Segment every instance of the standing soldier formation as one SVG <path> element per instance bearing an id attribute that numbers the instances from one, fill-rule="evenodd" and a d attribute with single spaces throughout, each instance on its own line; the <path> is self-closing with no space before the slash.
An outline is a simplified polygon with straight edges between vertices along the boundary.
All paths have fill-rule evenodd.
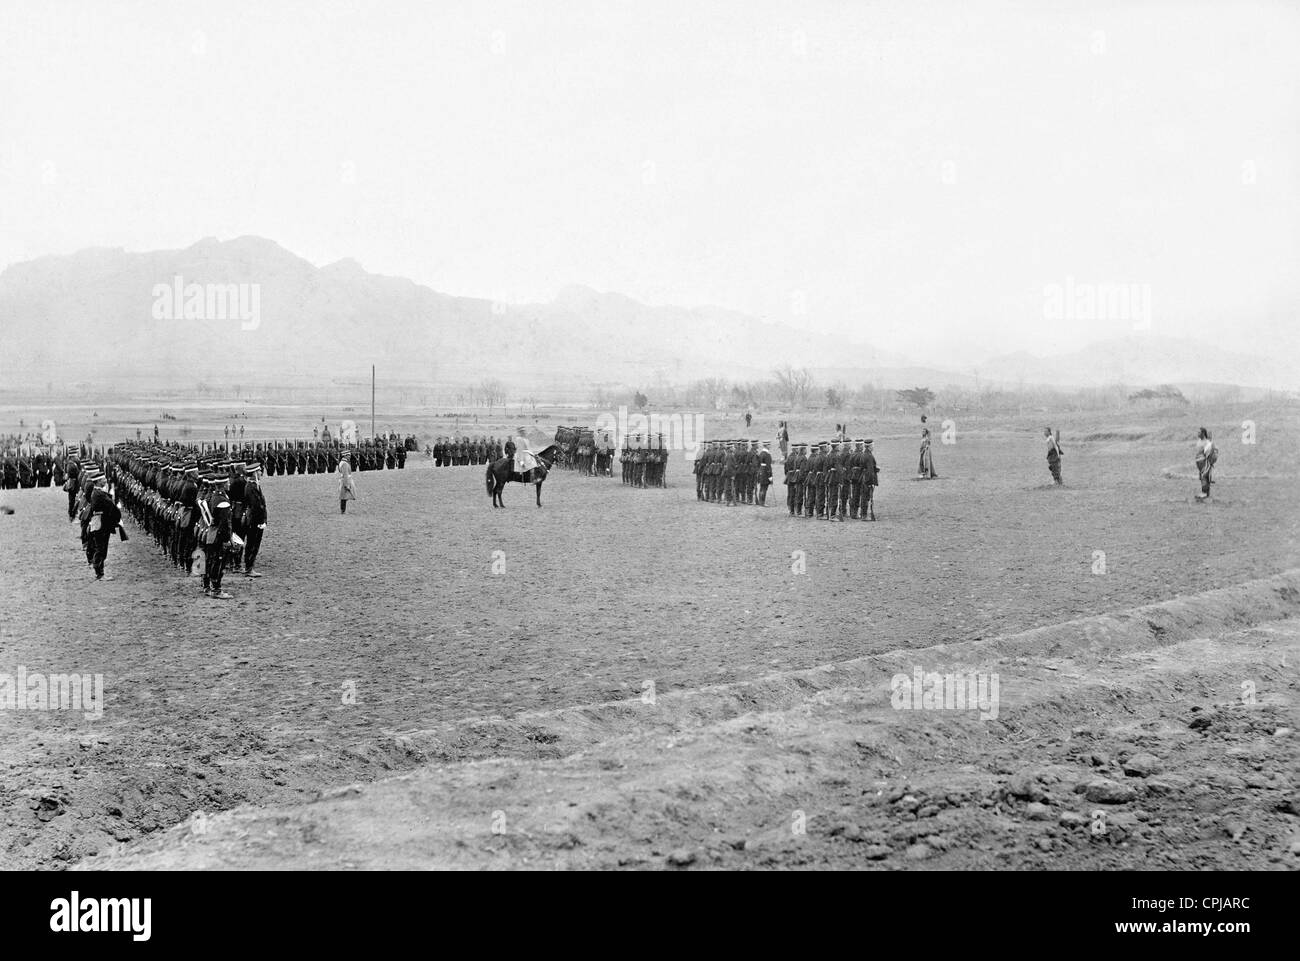
<path id="1" fill-rule="evenodd" d="M 787 506 L 790 516 L 842 521 L 849 520 L 875 521 L 874 490 L 878 484 L 879 468 L 875 458 L 872 439 L 858 439 L 853 441 L 823 442 L 814 445 L 793 444 L 791 455 L 784 463 Z"/>
<path id="2" fill-rule="evenodd" d="M 620 457 L 623 484 L 637 488 L 666 487 L 666 473 L 668 453 L 663 444 L 663 434 L 644 435 L 638 433 L 626 437 Z"/>
<path id="3" fill-rule="evenodd" d="M 772 482 L 773 466 L 770 443 L 755 440 L 733 439 L 729 440 L 707 440 L 697 449 L 692 471 L 696 481 L 697 499 L 729 506 L 766 506 L 767 491 Z"/>
<path id="4" fill-rule="evenodd" d="M 439 436 L 432 446 L 432 456 L 436 467 L 485 465 L 503 457 L 503 443 L 494 436 L 490 437 L 483 436 L 469 437 Z"/>

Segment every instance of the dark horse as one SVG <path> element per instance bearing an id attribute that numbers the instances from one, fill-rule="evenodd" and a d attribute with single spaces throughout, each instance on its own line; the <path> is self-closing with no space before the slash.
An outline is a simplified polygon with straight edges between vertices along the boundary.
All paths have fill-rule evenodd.
<path id="1" fill-rule="evenodd" d="M 504 507 L 502 492 L 507 482 L 531 483 L 535 485 L 537 507 L 541 507 L 540 493 L 542 485 L 558 454 L 558 448 L 554 443 L 535 453 L 538 462 L 538 466 L 523 474 L 513 471 L 513 457 L 504 457 L 487 465 L 486 478 L 487 493 L 491 496 L 493 507 Z"/>

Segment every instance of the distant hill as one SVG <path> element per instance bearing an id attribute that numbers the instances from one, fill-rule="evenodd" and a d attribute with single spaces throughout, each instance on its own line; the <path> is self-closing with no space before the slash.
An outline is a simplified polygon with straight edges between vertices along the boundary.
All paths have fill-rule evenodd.
<path id="1" fill-rule="evenodd" d="M 1300 389 L 1300 358 L 1267 358 L 1217 349 L 1192 340 L 1157 337 L 1136 336 L 1094 343 L 1078 351 L 1043 358 L 1022 352 L 995 357 L 978 365 L 981 380 L 1008 384 L 1059 385 L 1090 387 L 1117 384 L 1136 386 L 1201 382 L 1287 390 Z"/>
<path id="2" fill-rule="evenodd" d="M 209 237 L 183 250 L 139 252 L 99 248 L 12 265 L 0 273 L 0 325 L 8 361 L 3 387 L 23 389 L 72 386 L 185 391 L 198 384 L 221 388 L 272 386 L 348 391 L 368 382 L 370 364 L 377 364 L 384 382 L 430 385 L 445 392 L 500 378 L 514 399 L 535 391 L 553 399 L 586 400 L 593 384 L 646 387 L 714 376 L 743 381 L 768 380 L 775 366 L 812 367 L 821 386 L 841 380 L 852 389 L 873 382 L 877 387 L 1048 384 L 1062 387 L 1201 382 L 1296 388 L 1295 364 L 1208 349 L 1192 342 L 1140 337 L 1095 344 L 1079 352 L 1044 358 L 1012 353 L 961 370 L 921 365 L 838 335 L 818 335 L 720 308 L 645 305 L 620 294 L 568 286 L 550 303 L 511 305 L 441 293 L 406 279 L 370 273 L 350 258 L 319 268 L 265 238 L 243 237 L 224 242 Z M 241 286 L 250 308 L 256 284 L 256 324 L 220 314 L 221 299 Z M 186 319 L 190 302 L 204 309 Z"/>
<path id="3" fill-rule="evenodd" d="M 570 286 L 551 303 L 511 305 L 441 293 L 408 280 L 369 273 L 349 259 L 318 268 L 270 241 L 252 236 L 223 242 L 207 238 L 184 250 L 132 253 L 117 249 L 93 249 L 13 265 L 0 274 L 0 323 L 9 357 L 21 359 L 7 386 L 82 383 L 175 389 L 194 383 L 327 385 L 335 381 L 368 380 L 370 364 L 377 364 L 386 380 L 468 386 L 490 377 L 508 381 L 514 394 L 526 389 L 575 393 L 594 383 L 678 383 L 705 376 L 760 380 L 785 361 L 799 366 L 832 356 L 866 366 L 894 360 L 864 344 L 813 335 L 722 309 L 648 306 L 617 294 Z M 257 285 L 259 314 L 257 326 L 209 313 L 203 318 L 183 318 L 188 285 Z M 157 287 L 173 285 L 182 279 L 179 319 L 159 319 Z"/>

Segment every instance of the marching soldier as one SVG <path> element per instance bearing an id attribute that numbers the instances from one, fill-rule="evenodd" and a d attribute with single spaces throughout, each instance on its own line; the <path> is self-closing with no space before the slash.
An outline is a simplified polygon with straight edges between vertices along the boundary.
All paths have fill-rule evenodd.
<path id="1" fill-rule="evenodd" d="M 222 590 L 222 581 L 225 565 L 225 554 L 232 535 L 231 505 L 226 488 L 229 483 L 229 477 L 210 473 L 205 479 L 208 486 L 208 493 L 198 501 L 203 520 L 202 548 L 204 555 L 203 587 L 205 596 L 223 600 L 231 599 L 232 595 Z"/>
<path id="2" fill-rule="evenodd" d="M 80 486 L 82 470 L 80 462 L 76 459 L 70 459 L 67 465 L 67 477 L 62 488 L 68 493 L 68 517 L 70 522 L 76 519 L 76 500 Z"/>
<path id="3" fill-rule="evenodd" d="M 108 478 L 100 473 L 96 479 L 90 495 L 88 509 L 90 514 L 87 527 L 88 551 L 96 580 L 103 580 L 105 576 L 104 569 L 111 535 L 118 529 L 121 521 L 121 513 L 109 491 Z"/>
<path id="4" fill-rule="evenodd" d="M 244 577 L 249 578 L 258 578 L 262 576 L 254 567 L 260 548 L 267 522 L 267 512 L 265 498 L 259 483 L 259 465 L 252 463 L 246 465 L 246 473 L 244 496 L 244 507 L 242 523 L 244 530 Z"/>

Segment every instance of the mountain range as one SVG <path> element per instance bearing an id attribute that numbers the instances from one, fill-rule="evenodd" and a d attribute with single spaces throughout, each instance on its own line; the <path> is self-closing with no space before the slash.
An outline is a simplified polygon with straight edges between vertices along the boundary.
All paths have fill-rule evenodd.
<path id="1" fill-rule="evenodd" d="M 1298 387 L 1294 364 L 1211 349 L 1193 342 L 1143 336 L 1094 344 L 1080 351 L 1042 358 L 1020 352 L 963 368 L 916 364 L 859 340 L 808 332 L 716 307 L 649 306 L 617 293 L 568 286 L 550 303 L 506 304 L 442 293 L 405 279 L 369 273 L 352 259 L 317 267 L 271 241 L 253 236 L 222 242 L 209 237 L 185 249 L 142 252 L 97 248 L 15 264 L 0 272 L 0 327 L 7 357 L 5 388 L 74 384 L 131 389 L 183 390 L 187 385 L 268 385 L 316 388 L 368 380 L 371 363 L 391 382 L 465 388 L 490 377 L 508 383 L 512 397 L 526 391 L 557 400 L 586 400 L 593 385 L 651 387 L 709 377 L 766 381 L 780 365 L 809 366 L 823 384 L 839 380 L 850 386 L 970 385 L 1141 385 L 1193 381 L 1288 389 Z"/>

